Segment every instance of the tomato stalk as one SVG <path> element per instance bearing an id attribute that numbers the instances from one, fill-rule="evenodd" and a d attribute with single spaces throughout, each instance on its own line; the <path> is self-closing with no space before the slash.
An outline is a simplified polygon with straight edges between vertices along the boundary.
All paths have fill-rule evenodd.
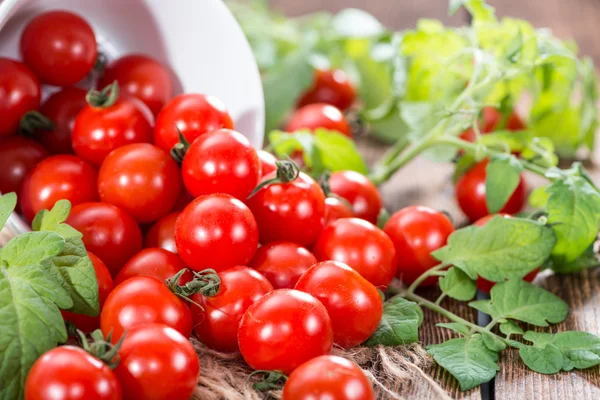
<path id="1" fill-rule="evenodd" d="M 257 185 L 246 199 L 249 199 L 255 195 L 259 190 L 268 185 L 276 183 L 286 183 L 291 182 L 298 178 L 300 174 L 300 168 L 294 161 L 290 160 L 275 161 L 277 166 L 276 176 L 270 179 L 264 181 Z"/>
<path id="2" fill-rule="evenodd" d="M 97 108 L 107 108 L 113 106 L 119 98 L 119 92 L 120 92 L 118 83 L 119 82 L 115 81 L 109 85 L 108 85 L 101 90 L 92 89 L 88 92 L 86 96 L 86 100 L 92 107 Z"/>
<path id="3" fill-rule="evenodd" d="M 194 272 L 194 278 L 190 281 L 181 286 L 178 282 L 183 274 L 189 270 L 187 268 L 183 268 L 175 275 L 165 281 L 166 286 L 176 295 L 189 301 L 189 297 L 195 294 L 201 294 L 206 297 L 213 297 L 218 293 L 220 286 L 220 279 L 217 273 L 214 269 L 207 269 L 200 272 Z"/>
<path id="4" fill-rule="evenodd" d="M 55 123 L 38 111 L 29 111 L 22 116 L 20 122 L 19 129 L 19 133 L 21 133 L 29 136 L 33 136 L 36 132 L 43 131 L 49 131 L 55 128 Z"/>
<path id="5" fill-rule="evenodd" d="M 77 330 L 82 346 L 88 353 L 104 362 L 108 366 L 113 369 L 119 364 L 119 357 L 118 352 L 126 336 L 126 332 L 123 333 L 116 344 L 112 344 L 111 337 L 113 333 L 109 333 L 107 337 L 105 338 L 101 330 L 97 329 L 90 334 L 92 341 L 89 341 L 83 332 L 79 330 Z"/>
<path id="6" fill-rule="evenodd" d="M 188 150 L 190 146 L 189 141 L 185 137 L 179 128 L 180 127 L 176 127 L 178 134 L 179 142 L 171 149 L 170 154 L 173 159 L 180 165 L 183 161 L 184 157 Z"/>
<path id="7" fill-rule="evenodd" d="M 426 271 L 422 274 L 408 287 L 407 292 L 412 294 L 420 284 L 430 276 L 439 276 L 438 272 L 442 272 L 442 270 L 449 267 L 450 265 L 446 263 L 441 263 Z"/>

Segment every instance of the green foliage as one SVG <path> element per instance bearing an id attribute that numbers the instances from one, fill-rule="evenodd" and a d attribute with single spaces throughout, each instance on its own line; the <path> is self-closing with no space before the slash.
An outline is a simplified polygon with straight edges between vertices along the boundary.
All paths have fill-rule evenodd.
<path id="1" fill-rule="evenodd" d="M 505 156 L 498 156 L 491 159 L 486 168 L 486 200 L 489 213 L 493 214 L 498 212 L 504 207 L 518 185 L 520 180 L 520 174 L 523 169 L 521 162 L 515 157 L 511 155 Z"/>
<path id="2" fill-rule="evenodd" d="M 381 344 L 388 346 L 393 346 L 412 343 L 418 341 L 418 329 L 423 320 L 423 314 L 420 308 L 416 303 L 406 300 L 399 296 L 397 296 L 384 303 L 384 309 L 382 319 L 376 331 L 363 345 L 369 347 Z"/>
<path id="3" fill-rule="evenodd" d="M 463 301 L 471 300 L 476 295 L 476 286 L 474 281 L 464 272 L 460 268 L 453 267 L 448 270 L 444 276 L 439 279 L 439 284 L 442 291 L 452 298 Z"/>

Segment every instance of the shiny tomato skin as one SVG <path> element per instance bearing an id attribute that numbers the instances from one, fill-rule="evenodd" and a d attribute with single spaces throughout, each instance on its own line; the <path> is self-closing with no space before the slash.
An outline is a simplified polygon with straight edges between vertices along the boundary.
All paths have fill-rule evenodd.
<path id="1" fill-rule="evenodd" d="M 141 223 L 153 222 L 167 215 L 174 206 L 182 187 L 180 171 L 176 162 L 166 153 L 156 146 L 146 143 L 135 143 L 118 148 L 109 154 L 101 165 L 98 176 L 98 189 L 101 201 L 115 205 L 121 208 Z"/>
<path id="2" fill-rule="evenodd" d="M 194 197 L 216 193 L 223 193 L 231 195 L 241 200 L 245 200 L 258 183 L 260 176 L 260 162 L 255 150 L 246 137 L 236 131 L 225 129 L 220 129 L 202 135 L 193 142 L 186 153 L 181 166 L 181 175 L 187 191 Z"/>
<path id="3" fill-rule="evenodd" d="M 257 154 L 260 161 L 261 171 L 261 177 L 266 175 L 277 170 L 277 166 L 276 164 L 277 158 L 269 152 L 262 150 L 257 150 Z"/>
<path id="4" fill-rule="evenodd" d="M 181 213 L 177 220 L 175 228 L 175 239 L 178 253 L 184 262 L 194 270 L 199 271 L 208 268 L 214 269 L 218 272 L 233 266 L 247 264 L 253 257 L 258 245 L 258 228 L 255 218 L 245 204 L 231 196 L 224 194 L 213 194 L 199 197 L 187 206 Z"/>
<path id="5" fill-rule="evenodd" d="M 455 188 L 457 202 L 463 212 L 471 221 L 475 221 L 489 214 L 487 206 L 485 185 L 486 177 L 486 170 L 489 160 L 485 160 L 476 164 L 457 181 Z M 527 195 L 526 184 L 523 173 L 521 175 L 520 180 L 515 190 L 505 205 L 499 212 L 502 213 L 515 214 L 521 211 L 525 204 Z"/>
<path id="6" fill-rule="evenodd" d="M 172 277 L 183 269 L 188 267 L 181 260 L 178 255 L 163 249 L 157 248 L 145 248 L 131 258 L 123 267 L 117 275 L 115 279 L 115 284 L 117 285 L 130 278 L 138 276 L 145 276 L 152 277 L 162 282 Z M 193 279 L 191 272 L 186 271 L 178 281 L 181 286 Z"/>
<path id="7" fill-rule="evenodd" d="M 180 213 L 178 212 L 173 212 L 160 219 L 153 224 L 144 237 L 144 248 L 161 248 L 176 254 L 177 250 L 175 242 L 175 227 L 176 221 Z"/>
<path id="8" fill-rule="evenodd" d="M 43 83 L 58 86 L 71 86 L 82 80 L 93 68 L 97 55 L 97 45 L 94 32 L 89 24 L 83 18 L 71 12 L 63 11 L 50 11 L 38 15 L 28 23 L 22 34 L 20 42 L 20 50 L 24 61 L 40 79 Z"/>
<path id="9" fill-rule="evenodd" d="M 195 390 L 200 372 L 199 360 L 191 343 L 177 331 L 165 325 L 154 323 L 135 326 L 128 331 L 127 335 L 119 352 L 120 361 L 114 371 L 122 387 L 124 399 L 155 400 L 187 400 L 191 398 Z"/>
<path id="10" fill-rule="evenodd" d="M 177 129 L 179 129 L 188 142 L 192 143 L 196 138 L 205 133 L 220 129 L 234 129 L 234 124 L 224 105 L 220 100 L 213 96 L 208 96 L 200 94 L 183 94 L 175 97 L 168 103 L 163 108 L 157 117 L 154 135 L 154 143 L 166 151 L 170 151 L 179 141 L 179 137 Z"/>
<path id="11" fill-rule="evenodd" d="M 351 107 L 356 99 L 356 91 L 353 85 L 344 71 L 339 69 L 327 70 L 315 70 L 313 85 L 300 97 L 297 104 L 299 108 L 310 104 L 323 103 L 334 106 L 343 111 Z"/>
<path id="12" fill-rule="evenodd" d="M 49 155 L 48 151 L 36 141 L 20 136 L 14 136 L 5 138 L 0 140 L 0 193 L 7 193 L 14 192 L 18 194 L 27 175 L 33 168 Z"/>
<path id="13" fill-rule="evenodd" d="M 248 307 L 273 289 L 273 287 L 265 277 L 253 269 L 243 266 L 236 266 L 219 273 L 220 285 L 218 295 L 207 298 L 200 294 L 192 295 L 191 300 L 195 302 L 190 305 L 194 323 L 194 331 L 200 341 L 210 348 L 223 352 L 235 352 L 239 350 L 237 336 L 239 324 Z M 202 305 L 203 310 L 194 304 Z"/>
<path id="14" fill-rule="evenodd" d="M 115 285 L 111 276 L 110 272 L 104 263 L 96 256 L 88 251 L 88 255 L 93 265 L 98 285 L 100 309 L 102 308 L 108 296 L 113 289 Z M 100 320 L 99 316 L 94 317 L 86 315 L 77 314 L 67 311 L 60 311 L 65 321 L 68 321 L 74 324 L 76 328 L 87 334 L 92 332 L 100 327 Z"/>
<path id="15" fill-rule="evenodd" d="M 327 104 L 320 103 L 307 105 L 295 111 L 285 128 L 286 132 L 294 132 L 300 130 L 305 130 L 314 131 L 319 128 L 322 128 L 339 132 L 348 137 L 352 138 L 352 133 L 350 125 L 342 112 L 338 108 Z"/>
<path id="16" fill-rule="evenodd" d="M 0 137 L 16 135 L 19 126 L 21 117 L 28 111 L 37 110 L 40 105 L 41 94 L 40 85 L 37 78 L 29 68 L 24 64 L 18 61 L 6 58 L 0 57 L 0 93 L 3 93 L 0 97 Z"/>
<path id="17" fill-rule="evenodd" d="M 390 238 L 394 244 L 398 258 L 397 277 L 408 285 L 412 284 L 417 278 L 427 270 L 439 264 L 439 261 L 432 257 L 430 253 L 446 245 L 447 239 L 454 231 L 453 224 L 446 215 L 436 210 L 422 206 L 410 206 L 402 209 L 392 215 L 384 227 L 384 231 Z M 431 286 L 437 283 L 439 277 L 429 277 L 419 285 L 422 286 Z"/>
<path id="18" fill-rule="evenodd" d="M 82 239 L 87 249 L 97 255 L 106 265 L 114 278 L 127 261 L 142 248 L 142 236 L 139 227 L 133 218 L 118 207 L 106 203 L 90 202 L 77 205 L 71 211 L 67 223 L 84 235 Z"/>
<path id="19" fill-rule="evenodd" d="M 69 200 L 73 206 L 86 202 L 94 201 L 98 198 L 97 189 L 97 171 L 93 166 L 76 156 L 70 155 L 55 155 L 42 160 L 35 168 L 30 171 L 22 185 L 19 198 L 22 211 L 27 220 L 31 222 L 39 211 L 46 209 L 50 210 L 58 200 L 65 199 Z"/>
<path id="20" fill-rule="evenodd" d="M 255 269 L 267 278 L 275 289 L 293 288 L 300 277 L 304 273 L 313 265 L 317 263 L 315 256 L 307 249 L 293 242 L 272 242 L 260 247 L 257 251 L 249 266 Z"/>
<path id="21" fill-rule="evenodd" d="M 121 92 L 129 96 L 135 97 L 144 102 L 154 115 L 156 116 L 165 104 L 171 99 L 173 92 L 173 87 L 171 75 L 167 68 L 156 60 L 146 55 L 138 54 L 129 54 L 118 59 L 110 63 L 105 70 L 102 78 L 98 86 L 104 87 L 116 81 L 118 82 Z"/>
<path id="22" fill-rule="evenodd" d="M 152 143 L 153 117 L 149 109 L 139 99 L 121 97 L 111 106 L 103 108 L 87 105 L 78 115 L 75 121 L 72 134 L 72 142 L 75 153 L 84 159 L 98 166 L 102 164 L 105 158 L 114 150 L 125 145 L 135 143 Z"/>
<path id="23" fill-rule="evenodd" d="M 81 348 L 67 345 L 55 348 L 43 354 L 33 365 L 26 379 L 24 400 L 122 400 L 121 386 L 112 370 L 100 360 L 94 357 Z"/>
<path id="24" fill-rule="evenodd" d="M 37 132 L 36 137 L 52 154 L 74 154 L 72 143 L 72 133 L 76 118 L 81 110 L 87 105 L 86 98 L 86 90 L 75 87 L 66 87 L 61 90 L 51 95 L 42 105 L 40 112 L 54 124 L 53 130 Z"/>
<path id="25" fill-rule="evenodd" d="M 369 282 L 354 270 L 345 264 L 337 261 L 324 261 L 314 265 L 302 275 L 296 284 L 295 289 L 310 294 L 319 300 L 325 307 L 331 319 L 334 336 L 334 342 L 344 348 L 351 348 L 359 345 L 369 338 L 375 331 L 380 323 L 383 311 L 383 301 L 377 289 Z"/>
<path id="26" fill-rule="evenodd" d="M 268 293 L 250 306 L 242 318 L 238 333 L 238 341 L 241 354 L 250 367 L 257 370 L 276 370 L 288 375 L 297 367 L 303 363 L 315 357 L 330 353 L 333 343 L 333 334 L 330 319 L 324 306 L 311 295 L 292 289 L 279 289 Z"/>
<path id="27" fill-rule="evenodd" d="M 353 400 L 374 400 L 375 398 L 371 384 L 361 369 L 354 363 L 344 358 L 331 355 L 323 355 L 310 360 L 298 367 L 289 377 L 283 389 L 283 400 L 314 400 L 318 399 Z"/>
<path id="28" fill-rule="evenodd" d="M 363 219 L 375 224 L 382 207 L 382 201 L 381 196 L 376 186 L 364 175 L 354 171 L 337 171 L 332 173 L 329 179 L 329 185 L 331 192 L 347 200 L 352 206 L 353 212 L 355 217 Z"/>
<path id="29" fill-rule="evenodd" d="M 316 181 L 309 176 L 301 172 L 296 180 L 285 183 L 275 183 L 266 185 L 246 201 L 255 217 L 259 228 L 261 245 L 276 241 L 291 241 L 306 247 L 314 243 L 324 226 L 325 204 L 325 196 L 321 188 Z M 263 182 L 276 176 L 275 172 L 263 177 Z"/>
<path id="30" fill-rule="evenodd" d="M 349 266 L 377 288 L 385 290 L 396 273 L 397 267 L 397 258 L 393 242 L 384 232 L 369 222 L 356 218 L 343 218 L 335 221 L 326 226 L 323 230 L 313 248 L 313 253 L 319 261 L 333 260 L 343 262 Z"/>
<path id="31" fill-rule="evenodd" d="M 332 222 L 338 219 L 345 218 L 351 218 L 355 216 L 353 211 L 349 208 L 346 201 L 336 197 L 327 197 L 325 201 L 325 226 Z"/>
<path id="32" fill-rule="evenodd" d="M 152 323 L 160 323 L 171 327 L 179 332 L 186 338 L 190 337 L 192 329 L 192 317 L 189 308 L 185 302 L 170 291 L 164 283 L 155 278 L 147 276 L 135 276 L 124 281 L 115 287 L 106 300 L 100 316 L 101 329 L 105 336 L 112 332 L 112 339 L 115 344 L 124 332 L 137 325 Z"/>

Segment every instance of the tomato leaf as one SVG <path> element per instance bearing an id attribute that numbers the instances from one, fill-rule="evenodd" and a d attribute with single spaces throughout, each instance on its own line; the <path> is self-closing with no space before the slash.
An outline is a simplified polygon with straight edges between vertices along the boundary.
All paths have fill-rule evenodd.
<path id="1" fill-rule="evenodd" d="M 64 247 L 65 241 L 62 237 L 57 234 L 49 232 L 30 232 L 16 237 L 9 241 L 0 251 L 0 259 L 6 262 L 9 267 L 19 267 L 29 265 L 38 265 L 44 260 L 60 253 Z"/>
<path id="2" fill-rule="evenodd" d="M 0 229 L 1 231 L 10 215 L 14 210 L 17 202 L 17 198 L 15 193 L 8 193 L 6 194 L 0 194 Z"/>
<path id="3" fill-rule="evenodd" d="M 423 320 L 423 315 L 422 311 L 418 305 L 399 296 L 395 296 L 384 304 L 384 307 L 382 319 L 376 331 L 363 345 L 371 347 L 380 344 L 387 346 L 394 346 L 416 342 L 418 341 L 418 329 Z"/>
<path id="4" fill-rule="evenodd" d="M 71 209 L 71 205 L 69 201 L 63 199 L 56 202 L 52 210 L 42 210 L 36 215 L 32 223 L 32 229 L 35 231 L 49 231 L 57 233 L 66 239 L 71 237 L 82 238 L 82 234 L 64 222 L 65 222 Z"/>
<path id="5" fill-rule="evenodd" d="M 566 274 L 575 273 L 583 270 L 592 268 L 596 267 L 600 265 L 600 260 L 598 256 L 594 250 L 594 246 L 592 244 L 581 256 L 574 260 L 570 262 L 563 263 L 558 259 L 553 259 L 550 264 L 550 268 L 555 272 L 559 274 Z"/>
<path id="6" fill-rule="evenodd" d="M 486 193 L 486 202 L 490 215 L 499 212 L 506 204 L 518 185 L 520 180 L 520 174 L 523 169 L 521 162 L 517 158 L 512 155 L 506 156 L 498 156 L 492 158 L 486 167 L 486 179 L 485 183 Z"/>
<path id="7" fill-rule="evenodd" d="M 436 326 L 439 327 L 446 328 L 451 330 L 462 335 L 467 336 L 470 334 L 469 329 L 469 327 L 461 323 L 453 322 L 449 323 L 437 323 Z"/>
<path id="8" fill-rule="evenodd" d="M 460 269 L 455 267 L 453 267 L 448 270 L 444 276 L 439 279 L 439 284 L 442 291 L 452 298 L 462 301 L 467 301 L 472 299 L 476 293 L 476 284 L 471 278 Z"/>
<path id="9" fill-rule="evenodd" d="M 512 335 L 522 335 L 525 333 L 524 332 L 514 321 L 508 320 L 507 321 L 500 324 L 499 327 L 500 331 L 508 338 Z"/>

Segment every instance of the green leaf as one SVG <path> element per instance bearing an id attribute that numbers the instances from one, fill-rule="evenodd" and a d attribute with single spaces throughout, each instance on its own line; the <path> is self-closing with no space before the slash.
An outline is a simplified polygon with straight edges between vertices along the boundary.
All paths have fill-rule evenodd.
<path id="1" fill-rule="evenodd" d="M 14 211 L 17 201 L 17 197 L 15 193 L 11 193 L 3 194 L 0 193 L 0 229 L 1 231 L 10 215 Z"/>
<path id="2" fill-rule="evenodd" d="M 466 8 L 473 17 L 476 22 L 495 22 L 496 20 L 494 8 L 486 4 L 485 0 L 450 0 L 449 15 L 454 15 L 458 9 L 462 6 Z"/>
<path id="3" fill-rule="evenodd" d="M 560 259 L 555 259 L 551 261 L 550 267 L 553 271 L 559 274 L 564 274 L 575 273 L 587 269 L 594 268 L 600 265 L 600 260 L 598 256 L 594 250 L 594 246 L 592 244 L 581 256 L 574 260 L 570 262 L 562 263 Z"/>
<path id="4" fill-rule="evenodd" d="M 460 268 L 453 267 L 448 270 L 444 276 L 439 279 L 439 284 L 442 291 L 452 298 L 462 301 L 467 301 L 472 299 L 476 293 L 476 286 L 475 281 L 469 278 Z"/>
<path id="5" fill-rule="evenodd" d="M 500 324 L 499 327 L 500 331 L 508 338 L 512 335 L 522 335 L 525 333 L 524 332 L 514 321 L 508 320 L 505 322 Z"/>
<path id="6" fill-rule="evenodd" d="M 0 258 L 4 261 L 11 267 L 18 267 L 28 265 L 38 265 L 43 261 L 60 253 L 64 247 L 65 241 L 62 237 L 57 234 L 49 232 L 30 232 L 18 236 L 9 241 L 0 251 Z"/>
<path id="7" fill-rule="evenodd" d="M 498 359 L 497 352 L 490 350 L 485 344 L 481 335 L 476 334 L 466 338 L 459 338 L 451 339 L 442 343 L 427 346 L 427 352 L 432 355 L 436 362 L 454 376 L 459 382 L 462 390 L 468 390 L 473 388 L 492 379 L 500 369 L 497 363 Z"/>
<path id="8" fill-rule="evenodd" d="M 340 12 L 333 18 L 332 27 L 337 34 L 342 37 L 355 38 L 364 38 L 373 37 L 381 34 L 385 31 L 383 25 L 372 15 L 362 10 L 358 9 L 348 8 Z"/>
<path id="9" fill-rule="evenodd" d="M 547 192 L 547 185 L 544 185 L 534 188 L 530 194 L 528 199 L 529 203 L 532 207 L 543 209 L 545 208 L 548 201 L 549 196 Z"/>
<path id="10" fill-rule="evenodd" d="M 481 300 L 469 303 L 469 305 L 481 311 L 489 314 L 493 319 L 497 320 L 502 318 L 509 319 L 513 319 L 529 323 L 538 326 L 548 326 L 548 322 L 553 323 L 557 323 L 561 322 L 566 318 L 568 311 L 568 306 L 562 299 L 542 288 L 522 280 L 518 279 L 513 279 L 508 281 L 496 284 L 491 290 L 490 294 L 491 300 Z"/>
<path id="11" fill-rule="evenodd" d="M 323 166 L 330 171 L 352 170 L 364 174 L 369 173 L 366 164 L 356 146 L 354 141 L 341 133 L 324 129 L 317 129 L 315 132 L 315 145 L 318 149 L 321 156 L 321 161 Z"/>
<path id="12" fill-rule="evenodd" d="M 363 345 L 369 347 L 381 344 L 387 346 L 393 346 L 411 343 L 418 341 L 418 329 L 423 320 L 423 313 L 418 305 L 399 296 L 395 296 L 384 304 L 384 307 L 382 319 L 376 331 Z"/>
<path id="13" fill-rule="evenodd" d="M 495 282 L 501 282 L 508 278 L 521 278 L 541 265 L 548 258 L 556 240 L 553 230 L 534 221 L 517 218 L 506 219 L 496 215 L 483 227 L 470 226 L 456 231 L 450 236 L 446 246 L 432 253 L 434 257 L 443 262 L 461 268 L 473 281 L 478 275 Z"/>
<path id="14" fill-rule="evenodd" d="M 71 203 L 67 200 L 62 199 L 56 202 L 51 211 L 43 210 L 36 215 L 32 223 L 32 229 L 36 231 L 49 231 L 57 233 L 65 239 L 72 237 L 81 238 L 83 235 L 72 227 L 65 223 L 69 215 L 71 208 Z"/>
<path id="15" fill-rule="evenodd" d="M 453 322 L 449 323 L 437 323 L 436 326 L 439 327 L 446 328 L 451 330 L 462 335 L 467 336 L 470 334 L 469 329 L 470 328 L 461 323 Z"/>
<path id="16" fill-rule="evenodd" d="M 506 344 L 500 339 L 493 334 L 489 333 L 482 333 L 482 336 L 484 344 L 491 350 L 497 352 L 504 350 L 506 348 Z"/>
<path id="17" fill-rule="evenodd" d="M 529 368 L 537 372 L 545 374 L 553 374 L 559 372 L 562 368 L 563 357 L 559 349 L 554 344 L 547 344 L 542 347 L 526 346 L 522 346 L 519 350 L 520 357 Z"/>
<path id="18" fill-rule="evenodd" d="M 499 212 L 505 205 L 519 184 L 521 171 L 523 170 L 523 166 L 519 160 L 512 155 L 493 157 L 486 167 L 486 179 L 485 183 L 486 193 L 486 202 L 490 215 Z"/>

